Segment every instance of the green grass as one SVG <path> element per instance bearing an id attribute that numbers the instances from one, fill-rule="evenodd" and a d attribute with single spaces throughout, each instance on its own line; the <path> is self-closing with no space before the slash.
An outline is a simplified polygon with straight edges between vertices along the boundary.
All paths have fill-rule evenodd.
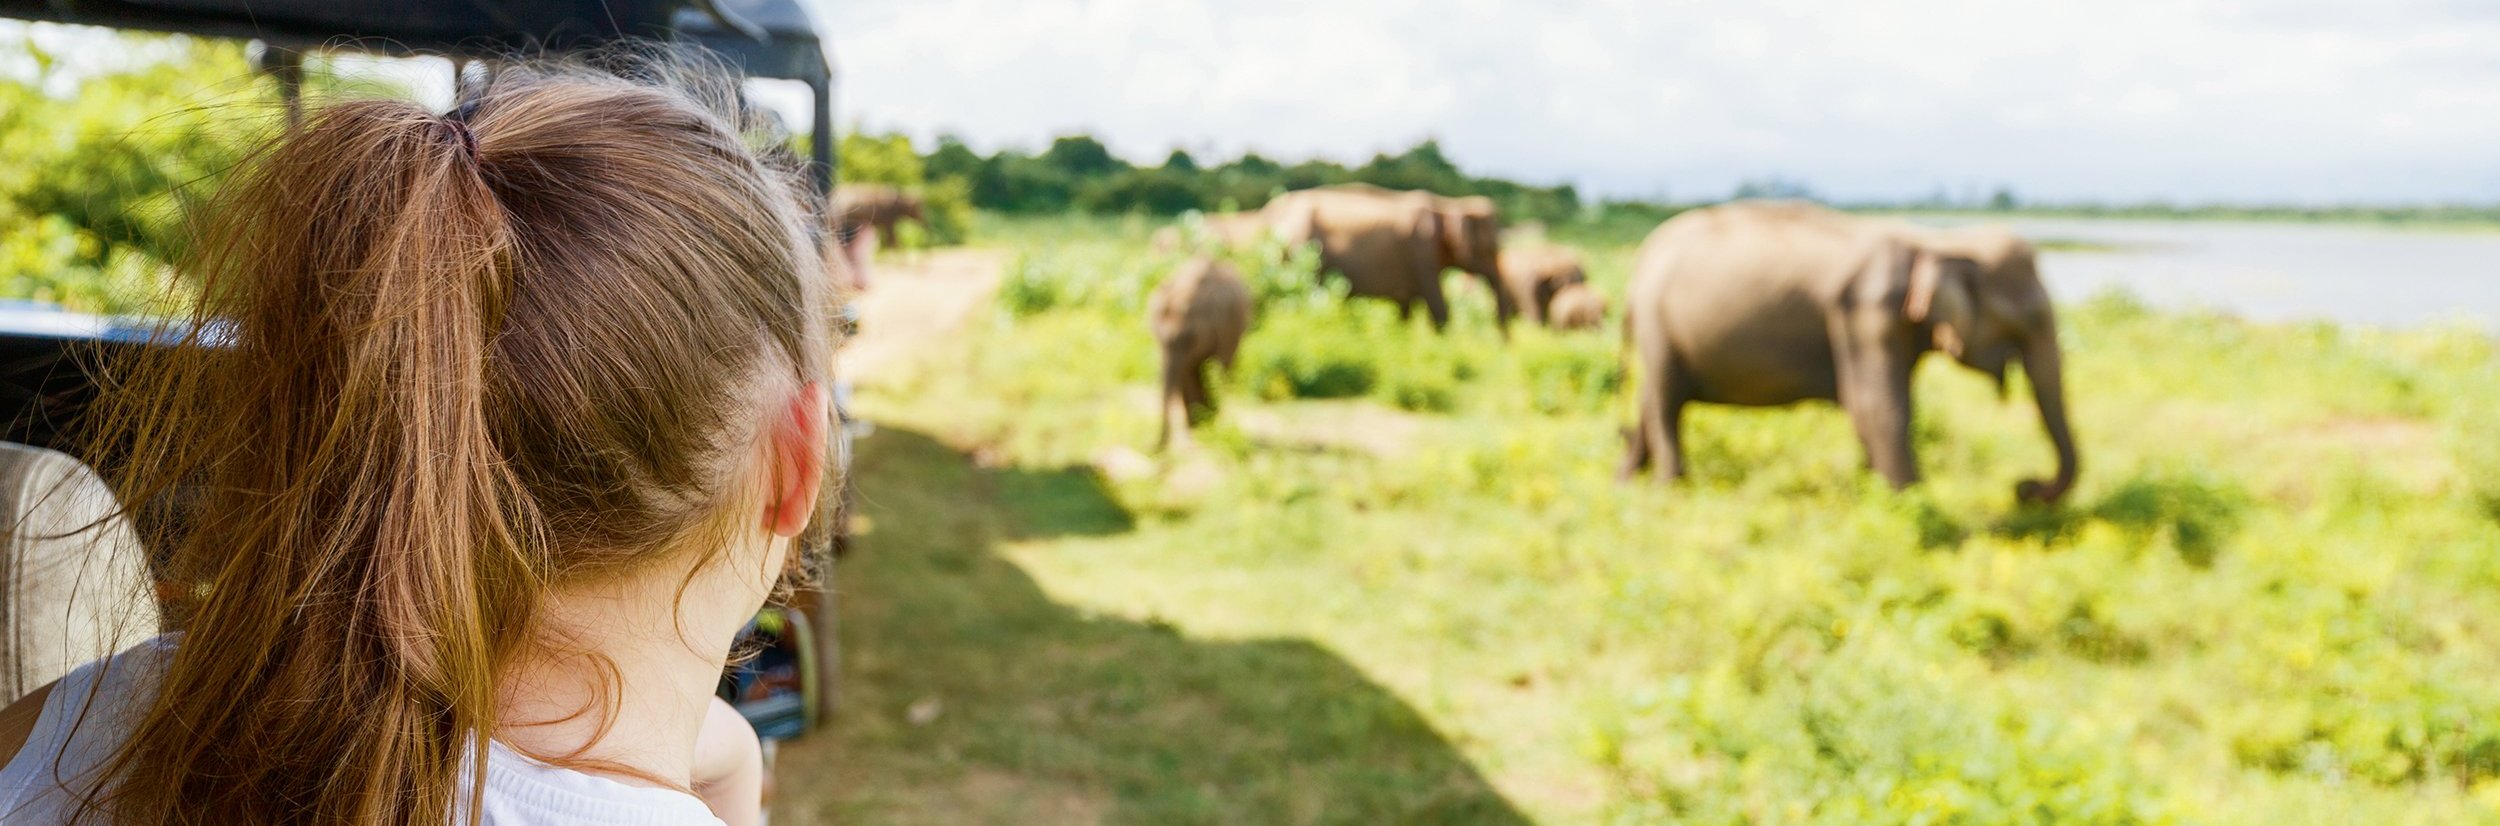
<path id="1" fill-rule="evenodd" d="M 1692 480 L 1671 489 L 1612 481 L 1629 409 L 1616 359 L 1620 332 L 1493 335 L 1489 297 L 1463 289 L 1446 337 L 1376 306 L 1292 287 L 1295 269 L 1246 260 L 1265 302 L 1198 452 L 1137 463 L 1100 458 L 1152 444 L 1154 353 L 1137 308 L 1160 268 L 1139 221 L 990 222 L 975 237 L 1021 250 L 996 306 L 909 373 L 863 389 L 863 409 L 885 429 L 865 442 L 858 474 L 870 527 L 844 571 L 849 711 L 832 735 L 786 753 L 782 814 L 792 822 L 1423 823 L 2500 823 L 2500 421 L 2500 372 L 2491 338 L 2461 329 L 2388 332 L 2156 312 L 2116 295 L 2063 310 L 2070 383 L 2086 475 L 2062 508 L 2016 507 L 2011 485 L 2052 463 L 2018 380 L 2008 403 L 1989 382 L 1935 358 L 1919 375 L 1918 445 L 1929 483 L 1896 495 L 1868 478 L 1843 416 L 1828 406 L 1751 410 L 1703 406 L 1687 416 Z M 1592 279 L 1618 302 L 1634 235 L 1588 249 Z"/>

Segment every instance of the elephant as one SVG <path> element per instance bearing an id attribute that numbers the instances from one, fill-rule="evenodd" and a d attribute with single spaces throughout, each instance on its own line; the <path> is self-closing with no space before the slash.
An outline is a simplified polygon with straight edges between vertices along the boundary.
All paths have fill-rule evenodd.
<path id="1" fill-rule="evenodd" d="M 2071 490 L 2080 464 L 2067 416 L 2055 313 L 2028 242 L 2002 229 L 1931 230 L 1795 202 L 1748 201 L 1689 211 L 1666 221 L 1650 234 L 1637 253 L 1627 305 L 1626 336 L 1639 377 L 1639 413 L 1621 473 L 1628 478 L 1647 468 L 1662 482 L 1683 476 L 1680 412 L 1689 401 L 1765 407 L 1815 399 L 1836 401 L 1851 417 L 1870 466 L 1898 490 L 1920 480 L 1911 438 L 1911 375 L 1919 356 L 1937 349 L 2004 386 L 2007 363 L 2019 357 L 2057 462 L 2054 478 L 2024 480 L 2014 490 L 2020 500 L 2054 503 Z"/>
<path id="2" fill-rule="evenodd" d="M 1479 277 L 1496 297 L 1497 324 L 1506 332 L 1510 321 L 1520 312 L 1517 303 L 1504 295 L 1500 263 L 1502 222 L 1497 205 L 1490 198 L 1479 196 L 1448 198 L 1434 195 L 1435 212 L 1442 218 L 1446 247 L 1454 253 L 1444 260 L 1444 266 L 1456 268 Z"/>
<path id="3" fill-rule="evenodd" d="M 860 227 L 873 227 L 882 239 L 890 243 L 895 239 L 896 229 L 901 220 L 908 219 L 928 229 L 923 202 L 919 197 L 891 185 L 879 184 L 844 184 L 837 187 L 834 197 L 837 227 L 845 238 L 853 236 Z"/>
<path id="4" fill-rule="evenodd" d="M 1206 366 L 1212 360 L 1231 370 L 1252 315 L 1252 300 L 1247 286 L 1232 265 L 1202 256 L 1183 261 L 1151 294 L 1148 305 L 1149 326 L 1160 345 L 1163 355 L 1161 406 L 1162 428 L 1157 447 L 1186 445 L 1193 418 L 1214 412 L 1215 402 L 1206 385 Z"/>
<path id="5" fill-rule="evenodd" d="M 880 235 L 872 231 L 838 233 L 825 240 L 827 272 L 835 277 L 836 296 L 846 301 L 865 293 L 871 287 L 873 262 L 880 245 Z"/>
<path id="6" fill-rule="evenodd" d="M 1570 285 L 1585 283 L 1586 277 L 1578 256 L 1567 249 L 1551 246 L 1505 248 L 1499 255 L 1499 269 L 1503 289 L 1525 317 L 1537 323 L 1548 323 L 1549 309 L 1559 291 Z"/>
<path id="7" fill-rule="evenodd" d="M 1505 333 L 1517 307 L 1499 285 L 1499 214 L 1491 200 L 1483 197 L 1447 198 L 1431 193 L 1390 190 L 1363 184 L 1350 184 L 1288 192 L 1273 199 L 1261 210 L 1268 229 L 1289 246 L 1318 242 L 1322 271 L 1346 278 L 1352 294 L 1397 302 L 1405 318 L 1421 303 L 1437 330 L 1446 328 L 1449 312 L 1440 277 L 1443 268 L 1460 268 L 1483 279 L 1496 297 L 1498 323 Z"/>
<path id="8" fill-rule="evenodd" d="M 1546 315 L 1548 326 L 1560 330 L 1593 330 L 1603 324 L 1607 309 L 1607 302 L 1594 288 L 1584 283 L 1567 284 L 1555 294 Z"/>

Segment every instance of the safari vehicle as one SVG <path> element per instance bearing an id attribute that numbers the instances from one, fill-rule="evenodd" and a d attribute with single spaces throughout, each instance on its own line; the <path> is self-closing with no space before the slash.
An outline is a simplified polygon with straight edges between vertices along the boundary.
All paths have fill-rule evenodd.
<path id="1" fill-rule="evenodd" d="M 697 45 L 721 56 L 748 76 L 801 81 L 813 91 L 812 169 L 818 195 L 830 198 L 835 171 L 832 71 L 821 36 L 798 0 L 0 0 L 0 17 L 255 40 L 258 68 L 276 77 L 290 119 L 299 118 L 304 53 L 317 50 L 357 50 L 389 56 L 449 57 L 459 75 L 491 67 L 500 56 L 583 50 L 628 37 Z M 100 374 L 128 355 L 154 345 L 145 323 L 71 313 L 27 302 L 0 302 L 0 439 L 15 445 L 0 445 L 0 504 L 21 505 L 38 486 L 68 480 L 94 486 L 94 476 L 68 457 L 83 449 L 80 421 Z M 721 690 L 769 740 L 795 736 L 821 723 L 834 708 L 837 664 L 831 563 L 825 560 L 818 587 L 801 592 L 789 609 L 767 609 L 749 634 L 765 653 L 724 675 Z M 66 556 L 115 552 L 112 543 L 31 542 L 14 530 L 0 553 L 1 670 L 26 671 L 35 661 L 13 649 L 30 636 L 101 641 L 91 629 L 16 627 L 32 616 L 22 606 L 87 586 L 60 580 L 91 566 Z M 0 673 L 0 703 L 59 674 Z M 60 521 L 12 507 L 0 520 Z M 841 428 L 838 466 L 848 468 L 850 427 Z M 144 559 L 156 556 L 134 547 L 119 550 Z"/>

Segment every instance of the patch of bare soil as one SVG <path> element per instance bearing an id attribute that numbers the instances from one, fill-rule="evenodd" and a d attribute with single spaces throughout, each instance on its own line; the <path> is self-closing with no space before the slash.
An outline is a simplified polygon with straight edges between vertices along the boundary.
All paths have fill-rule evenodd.
<path id="1" fill-rule="evenodd" d="M 1348 451 L 1386 457 L 1404 453 L 1427 424 L 1423 417 L 1367 400 L 1345 401 L 1313 401 L 1261 406 L 1255 409 L 1225 410 L 1225 414 L 1242 433 L 1261 444 L 1289 448 Z"/>
<path id="2" fill-rule="evenodd" d="M 889 256 L 875 263 L 871 286 L 860 299 L 860 332 L 843 347 L 839 367 L 853 383 L 875 384 L 961 327 L 965 319 L 985 305 L 998 284 L 1008 255 L 1002 251 L 987 249 L 945 249 L 931 252 Z"/>

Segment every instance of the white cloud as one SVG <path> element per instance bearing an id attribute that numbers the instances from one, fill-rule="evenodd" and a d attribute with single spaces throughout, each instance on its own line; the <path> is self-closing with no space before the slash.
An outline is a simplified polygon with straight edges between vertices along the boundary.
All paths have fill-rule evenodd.
<path id="1" fill-rule="evenodd" d="M 2034 197 L 2310 200 L 2500 199 L 2500 30 L 2500 10 L 2472 0 L 2039 0 L 2019 4 L 1974 0 L 1656 2 L 1652 0 L 1285 0 L 1191 3 L 1127 0 L 917 0 L 821 4 L 842 72 L 843 118 L 926 136 L 953 131 L 981 146 L 1038 146 L 1058 132 L 1092 130 L 1128 157 L 1151 162 L 1174 146 L 1229 154 L 1249 147 L 1280 157 L 1322 154 L 1353 161 L 1433 135 L 1467 167 L 1621 194 L 1717 195 L 1748 175 L 1785 174 L 1843 196 L 1895 196 L 2004 183 Z"/>

